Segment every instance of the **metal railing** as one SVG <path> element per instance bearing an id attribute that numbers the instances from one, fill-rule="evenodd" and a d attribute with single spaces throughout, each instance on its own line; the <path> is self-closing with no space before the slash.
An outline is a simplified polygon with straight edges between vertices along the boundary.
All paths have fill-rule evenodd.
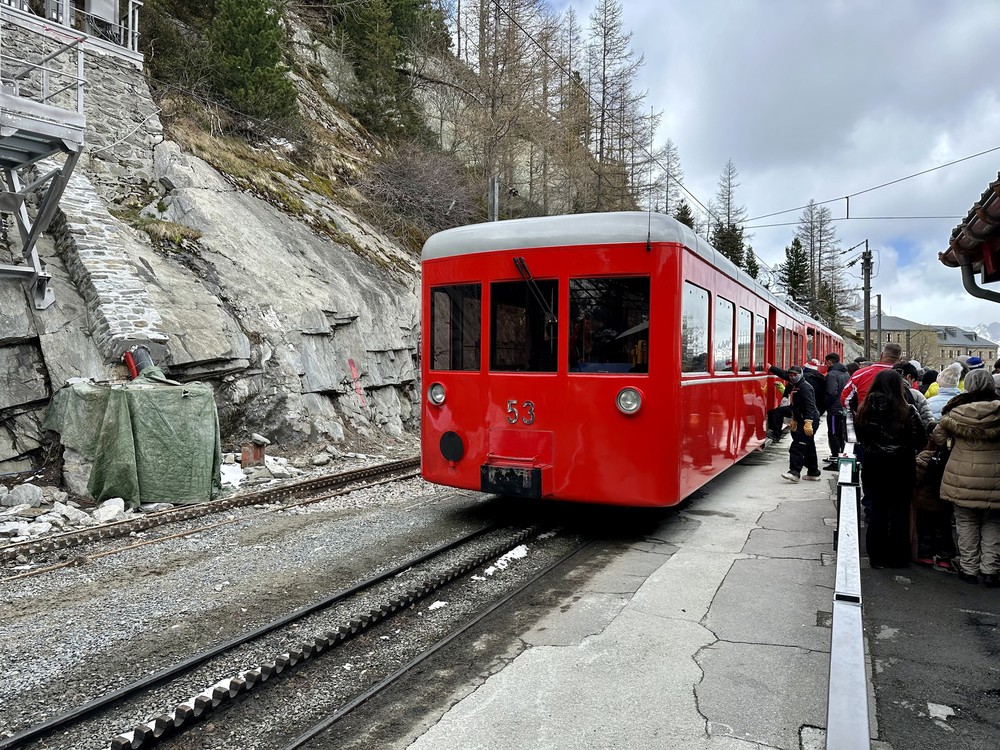
<path id="1" fill-rule="evenodd" d="M 0 4 L 44 18 L 50 22 L 81 31 L 90 36 L 110 42 L 135 52 L 139 52 L 139 12 L 144 0 L 87 0 L 84 10 L 77 8 L 71 0 L 0 0 Z"/>
<path id="2" fill-rule="evenodd" d="M 847 413 L 848 442 L 839 463 L 837 494 L 838 518 L 836 541 L 837 563 L 830 656 L 826 740 L 826 750 L 870 750 L 870 730 L 868 700 L 868 687 L 863 626 L 863 613 L 860 574 L 860 536 L 859 532 L 860 498 L 858 462 L 854 455 L 855 439 L 853 424 Z"/>
<path id="3" fill-rule="evenodd" d="M 75 111 L 82 115 L 84 111 L 84 55 L 80 44 L 83 40 L 82 36 L 62 45 L 50 53 L 36 60 L 31 60 L 6 54 L 0 45 L 0 83 L 3 93 L 40 103 Z M 75 65 L 62 63 L 62 67 L 76 69 L 74 73 L 57 67 L 73 49 L 76 53 Z M 59 98 L 69 91 L 69 96 Z"/>

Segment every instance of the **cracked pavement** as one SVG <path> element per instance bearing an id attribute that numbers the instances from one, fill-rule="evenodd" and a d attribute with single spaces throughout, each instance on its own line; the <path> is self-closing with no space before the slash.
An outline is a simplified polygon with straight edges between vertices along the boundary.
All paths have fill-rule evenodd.
<path id="1" fill-rule="evenodd" d="M 424 720 L 425 731 L 406 746 L 414 750 L 533 748 L 703 748 L 707 750 L 823 747 L 831 612 L 835 575 L 832 519 L 836 516 L 831 482 L 792 486 L 779 479 L 787 458 L 782 445 L 754 455 L 705 487 L 698 497 L 665 516 L 663 526 L 619 556 L 521 636 L 525 647 L 442 713 Z"/>

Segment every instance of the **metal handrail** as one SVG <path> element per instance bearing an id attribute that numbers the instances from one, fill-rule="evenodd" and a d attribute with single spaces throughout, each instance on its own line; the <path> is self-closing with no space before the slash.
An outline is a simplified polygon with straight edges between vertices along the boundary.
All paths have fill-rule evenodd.
<path id="1" fill-rule="evenodd" d="M 854 455 L 856 440 L 853 423 L 849 411 L 847 417 L 847 443 L 839 464 L 837 495 L 838 517 L 836 545 L 837 555 L 836 583 L 833 604 L 833 622 L 831 636 L 826 737 L 826 750 L 870 750 L 870 723 L 868 705 L 868 686 L 863 625 L 863 605 L 860 575 L 860 536 L 859 532 L 860 498 L 858 463 Z"/>
<path id="2" fill-rule="evenodd" d="M 31 6 L 29 0 L 0 0 L 0 4 L 8 6 L 66 27 L 84 31 L 88 34 L 105 40 L 134 52 L 139 52 L 139 10 L 143 5 L 143 0 L 128 0 L 127 10 L 120 15 L 118 22 L 113 22 L 78 8 L 66 0 L 46 0 L 44 14 L 40 17 Z M 111 37 L 99 31 L 105 24 L 111 29 Z"/>
<path id="3" fill-rule="evenodd" d="M 10 86 L 13 90 L 14 95 L 47 104 L 58 95 L 74 88 L 77 90 L 75 108 L 78 113 L 83 114 L 84 87 L 86 82 L 83 76 L 83 50 L 81 44 L 85 38 L 81 37 L 74 39 L 35 61 L 3 54 L 3 50 L 0 46 L 0 83 Z M 46 65 L 72 50 L 76 50 L 76 74 Z M 39 89 L 34 96 L 23 94 L 25 87 L 18 84 L 27 81 L 28 77 L 34 74 L 39 74 Z M 12 75 L 3 75 L 2 70 L 5 64 L 13 66 L 20 66 L 20 70 Z M 68 83 L 50 92 L 49 82 L 52 77 Z M 28 86 L 29 91 L 35 87 Z"/>

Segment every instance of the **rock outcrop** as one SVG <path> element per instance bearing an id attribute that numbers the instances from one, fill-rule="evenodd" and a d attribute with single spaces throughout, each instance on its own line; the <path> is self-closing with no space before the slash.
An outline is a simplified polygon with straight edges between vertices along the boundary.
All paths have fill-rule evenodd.
<path id="1" fill-rule="evenodd" d="M 133 344 L 144 343 L 170 378 L 209 382 L 215 390 L 224 442 L 234 443 L 257 431 L 287 448 L 302 442 L 324 443 L 359 434 L 377 441 L 416 427 L 418 396 L 416 358 L 419 335 L 418 263 L 416 259 L 336 199 L 336 192 L 297 176 L 294 169 L 273 177 L 296 205 L 295 211 L 248 186 L 239 175 L 227 174 L 164 137 L 159 110 L 135 61 L 102 54 L 86 56 L 86 147 L 39 252 L 53 278 L 56 302 L 46 310 L 34 310 L 18 281 L 0 278 L 0 472 L 25 470 L 40 458 L 45 441 L 39 426 L 52 393 L 72 378 L 116 379 L 126 375 L 119 358 Z M 347 64 L 291 18 L 293 46 L 335 71 L 309 82 L 295 77 L 303 112 L 341 145 L 332 156 L 341 174 L 358 173 L 377 149 L 332 102 Z M 140 230 L 135 211 L 143 205 L 142 217 L 188 229 L 188 238 L 166 249 Z M 3 44 L 24 44 L 16 10 L 3 15 Z M 276 158 L 295 161 L 282 143 L 274 143 Z"/>

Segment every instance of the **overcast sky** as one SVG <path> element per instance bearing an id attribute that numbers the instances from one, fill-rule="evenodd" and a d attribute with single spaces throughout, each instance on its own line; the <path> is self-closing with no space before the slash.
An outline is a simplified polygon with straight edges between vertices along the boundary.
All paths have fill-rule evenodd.
<path id="1" fill-rule="evenodd" d="M 737 197 L 751 218 L 850 194 L 1000 145 L 1000 77 L 996 75 L 1000 35 L 1000 1 L 988 0 L 623 0 L 626 24 L 632 35 L 632 48 L 646 59 L 639 82 L 648 92 L 647 104 L 664 113 L 657 140 L 671 139 L 678 148 L 687 188 L 705 204 L 712 198 L 727 159 L 731 158 L 740 173 Z M 844 249 L 868 239 L 875 256 L 873 295 L 882 294 L 883 311 L 924 323 L 967 325 L 1000 321 L 1000 305 L 973 298 L 963 290 L 959 270 L 945 267 L 938 260 L 960 218 L 836 221 L 837 235 Z M 850 199 L 851 216 L 965 216 L 1000 170 L 1000 150 Z M 801 210 L 750 222 L 754 252 L 770 265 L 783 261 Z M 590 0 L 550 0 L 555 8 L 574 6 L 585 29 L 594 3 Z M 845 216 L 845 202 L 828 203 L 835 220 Z M 852 269 L 860 285 L 860 263 Z M 762 227 L 788 221 L 792 226 Z"/>

